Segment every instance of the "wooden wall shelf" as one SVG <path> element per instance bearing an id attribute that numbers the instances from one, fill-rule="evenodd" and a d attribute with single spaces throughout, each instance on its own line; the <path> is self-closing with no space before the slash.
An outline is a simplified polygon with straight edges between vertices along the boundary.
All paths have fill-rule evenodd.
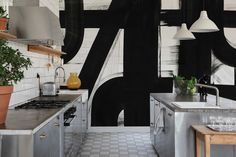
<path id="1" fill-rule="evenodd" d="M 0 39 L 10 40 L 12 39 L 16 39 L 18 38 L 14 35 L 10 34 L 6 32 L 1 32 L 0 30 Z"/>
<path id="2" fill-rule="evenodd" d="M 61 51 L 57 50 L 41 45 L 28 45 L 28 51 L 37 53 L 42 54 L 49 55 L 60 56 L 65 54 L 67 54 Z"/>
<path id="3" fill-rule="evenodd" d="M 28 51 L 37 53 L 47 55 L 57 56 L 60 57 L 62 55 L 67 54 L 63 52 L 58 50 L 52 49 L 52 48 L 41 45 L 28 45 Z M 9 33 L 0 31 L 0 39 L 8 40 L 12 41 L 16 41 L 18 40 L 14 40 L 18 38 L 14 35 L 10 34 Z"/>

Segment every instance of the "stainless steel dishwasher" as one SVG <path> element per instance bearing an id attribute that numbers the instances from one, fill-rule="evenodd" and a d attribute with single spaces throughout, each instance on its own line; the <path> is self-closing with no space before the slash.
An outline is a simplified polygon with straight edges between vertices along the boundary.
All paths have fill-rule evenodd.
<path id="1" fill-rule="evenodd" d="M 153 139 L 154 146 L 157 151 L 158 155 L 161 157 L 171 157 L 174 153 L 175 155 L 175 149 L 174 128 L 174 112 L 169 109 L 164 105 L 157 101 L 155 101 L 154 105 L 154 120 Z M 168 145 L 168 149 L 167 147 Z"/>
<path id="2" fill-rule="evenodd" d="M 75 101 L 74 101 L 72 105 L 68 110 L 64 112 L 64 153 L 65 157 L 76 157 L 80 154 L 79 153 L 83 138 L 82 129 L 82 111 L 81 107 L 82 103 L 81 98 L 80 98 Z"/>

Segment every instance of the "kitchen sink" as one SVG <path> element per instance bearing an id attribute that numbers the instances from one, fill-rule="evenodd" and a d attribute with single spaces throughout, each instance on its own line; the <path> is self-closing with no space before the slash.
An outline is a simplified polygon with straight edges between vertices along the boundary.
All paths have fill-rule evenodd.
<path id="1" fill-rule="evenodd" d="M 220 107 L 215 105 L 209 104 L 206 102 L 172 102 L 172 104 L 180 108 L 188 109 L 189 108 L 196 108 L 194 109 L 203 108 L 220 108 Z"/>

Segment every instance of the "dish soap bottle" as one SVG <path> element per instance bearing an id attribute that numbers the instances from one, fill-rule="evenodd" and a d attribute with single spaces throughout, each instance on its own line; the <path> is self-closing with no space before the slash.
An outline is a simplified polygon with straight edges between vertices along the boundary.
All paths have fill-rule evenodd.
<path id="1" fill-rule="evenodd" d="M 74 73 L 70 73 L 70 75 L 67 81 L 67 88 L 70 89 L 79 89 L 81 85 L 81 81 L 78 77 L 76 72 L 72 72 Z"/>

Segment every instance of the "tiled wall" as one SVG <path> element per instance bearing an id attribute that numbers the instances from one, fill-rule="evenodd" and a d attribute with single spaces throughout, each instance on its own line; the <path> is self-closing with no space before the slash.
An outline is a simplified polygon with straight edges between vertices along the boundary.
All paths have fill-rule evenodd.
<path id="1" fill-rule="evenodd" d="M 104 62 L 103 70 L 100 75 L 100 79 L 103 79 L 110 75 L 117 73 L 122 73 L 123 71 L 123 51 L 124 31 L 121 29 L 117 35 L 116 39 L 114 40 L 113 45 L 111 48 L 108 56 L 105 63 Z M 85 31 L 82 45 L 77 54 L 68 64 L 64 64 L 64 68 L 66 72 L 66 78 L 68 78 L 71 71 L 72 72 L 76 72 L 79 74 L 81 70 L 94 41 L 96 37 L 99 30 L 98 28 L 86 28 Z"/>
<path id="2" fill-rule="evenodd" d="M 85 29 L 84 34 L 83 42 L 81 46 L 81 47 L 76 55 L 68 64 L 64 64 L 64 66 L 66 73 L 66 77 L 69 77 L 70 72 L 77 72 L 79 74 L 86 59 L 92 45 L 95 39 L 99 29 Z"/>
<path id="3" fill-rule="evenodd" d="M 52 64 L 52 57 L 48 57 L 47 55 L 42 55 L 37 53 L 29 52 L 27 51 L 27 47 L 26 45 L 12 42 L 9 42 L 9 46 L 13 47 L 15 49 L 19 49 L 23 54 L 25 56 L 30 58 L 32 62 L 32 67 L 25 71 L 25 78 L 20 82 L 15 85 L 14 86 L 14 91 L 11 98 L 10 105 L 12 105 L 23 102 L 29 99 L 39 96 L 39 86 L 38 82 L 37 73 L 40 75 L 41 83 L 50 81 L 54 81 L 54 72 L 56 65 L 54 66 L 52 65 L 49 69 L 47 66 L 48 62 Z"/>
<path id="4" fill-rule="evenodd" d="M 59 64 L 52 64 L 52 59 L 53 58 L 46 55 L 42 55 L 37 53 L 28 52 L 27 49 L 27 45 L 13 42 L 9 42 L 9 46 L 13 47 L 15 49 L 19 49 L 23 54 L 25 56 L 30 58 L 32 62 L 32 67 L 26 71 L 25 72 L 25 77 L 22 81 L 17 83 L 14 87 L 14 91 L 11 98 L 10 105 L 12 105 L 20 103 L 28 100 L 29 99 L 39 96 L 39 86 L 38 82 L 37 73 L 40 75 L 41 79 L 41 84 L 45 82 L 52 81 L 54 81 L 54 73 L 55 69 L 58 65 Z M 49 8 L 52 12 L 58 16 L 59 16 L 59 0 L 40 0 L 39 2 L 39 6 L 45 6 Z M 5 6 L 6 9 L 7 7 L 8 6 L 12 6 L 13 4 L 13 0 L 3 0 L 0 4 L 1 6 Z M 60 58 L 54 58 L 54 63 L 57 61 L 60 62 Z M 48 63 L 51 63 L 52 65 L 50 68 L 46 67 Z M 34 1 L 38 1 L 36 0 L 31 0 Z M 25 0 L 20 0 L 23 1 Z"/>
<path id="5" fill-rule="evenodd" d="M 111 75 L 121 73 L 123 72 L 123 63 L 124 35 L 124 30 L 121 29 L 117 35 L 110 50 L 102 69 L 100 73 L 94 88 L 90 95 L 88 103 L 89 107 L 89 121 L 89 125 L 90 127 L 91 119 L 91 107 L 93 96 L 97 88 L 106 80 L 112 77 L 111 76 Z M 68 63 L 63 65 L 64 68 L 66 73 L 66 78 L 68 78 L 70 72 L 76 72 L 79 74 L 84 64 L 88 54 L 96 37 L 99 30 L 98 28 L 85 28 L 83 42 L 76 56 Z M 83 84 L 83 81 L 81 81 L 81 84 Z"/>

